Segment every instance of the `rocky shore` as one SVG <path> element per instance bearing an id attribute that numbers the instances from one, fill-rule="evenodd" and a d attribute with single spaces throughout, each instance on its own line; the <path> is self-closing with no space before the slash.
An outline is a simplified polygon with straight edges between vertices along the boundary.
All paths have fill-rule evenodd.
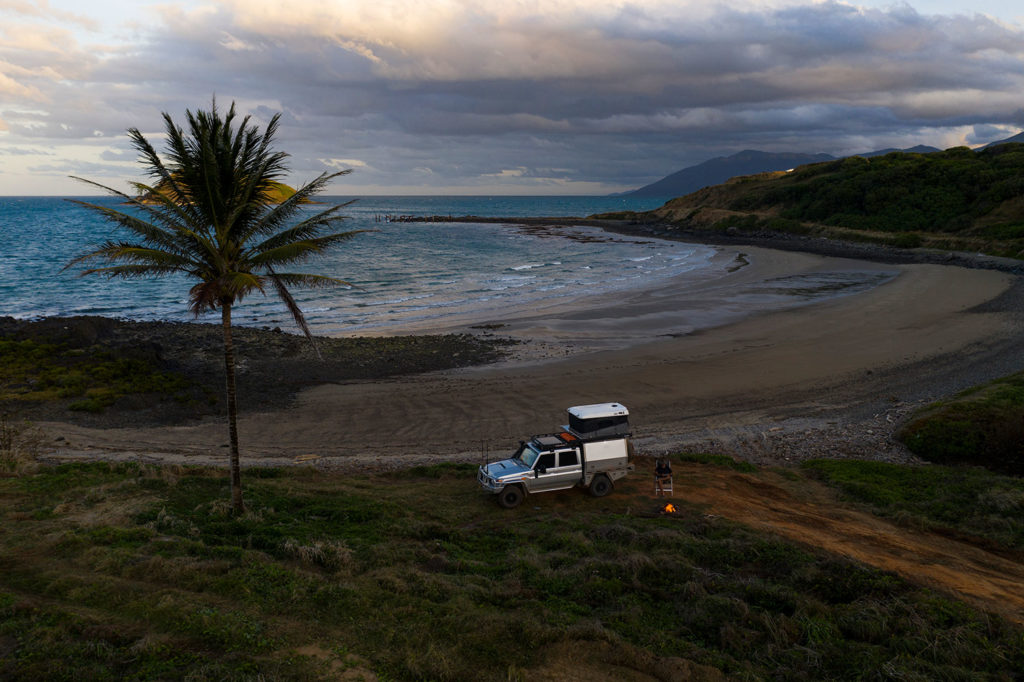
<path id="1" fill-rule="evenodd" d="M 17 387 L 4 386 L 6 399 L 0 401 L 0 410 L 35 420 L 59 420 L 88 425 L 105 426 L 179 423 L 223 413 L 224 366 L 222 329 L 219 325 L 171 322 L 140 322 L 90 316 L 28 320 L 0 317 L 0 340 L 28 341 L 68 348 L 71 358 L 61 362 L 86 361 L 90 353 L 101 351 L 118 358 L 134 359 L 157 371 L 181 375 L 191 384 L 183 398 L 152 393 L 128 395 L 98 413 L 68 410 L 71 399 L 52 401 L 19 401 Z M 485 364 L 504 358 L 513 343 L 486 330 L 473 334 L 340 338 L 316 337 L 313 344 L 306 337 L 278 329 L 232 328 L 236 350 L 236 373 L 240 411 L 252 411 L 282 408 L 302 389 L 319 384 L 380 381 L 392 377 Z"/>

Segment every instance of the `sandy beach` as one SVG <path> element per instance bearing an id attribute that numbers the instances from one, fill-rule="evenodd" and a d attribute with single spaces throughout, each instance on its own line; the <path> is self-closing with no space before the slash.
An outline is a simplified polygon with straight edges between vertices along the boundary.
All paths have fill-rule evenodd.
<path id="1" fill-rule="evenodd" d="M 910 407 L 1024 367 L 1021 289 L 1015 276 L 999 271 L 930 264 L 890 264 L 750 247 L 723 250 L 722 258 L 735 260 L 741 251 L 748 265 L 703 283 L 669 283 L 607 301 L 590 301 L 490 323 L 503 325 L 496 333 L 530 341 L 516 359 L 492 365 L 377 381 L 319 385 L 304 390 L 283 410 L 244 413 L 239 423 L 245 465 L 312 463 L 328 468 L 389 468 L 418 461 L 478 459 L 483 451 L 504 452 L 524 436 L 556 428 L 569 405 L 618 400 L 629 407 L 641 455 L 697 446 L 708 449 L 745 446 L 750 459 L 798 459 L 807 443 L 841 443 L 853 428 L 864 432 L 850 447 L 888 457 L 894 446 L 885 433 Z M 51 457 L 64 460 L 93 457 L 218 465 L 226 455 L 226 430 L 221 419 L 209 418 L 188 425 L 99 429 L 47 421 L 40 425 L 56 445 Z M 860 292 L 781 309 L 756 297 L 780 278 L 838 272 L 878 277 L 883 283 Z M 746 301 L 746 313 L 730 318 L 715 301 Z M 695 328 L 690 322 L 701 313 L 707 318 Z"/>

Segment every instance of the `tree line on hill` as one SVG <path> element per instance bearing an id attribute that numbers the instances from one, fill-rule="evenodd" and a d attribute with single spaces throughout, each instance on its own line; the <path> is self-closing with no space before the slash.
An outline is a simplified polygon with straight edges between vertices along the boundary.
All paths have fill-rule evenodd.
<path id="1" fill-rule="evenodd" d="M 755 150 L 745 150 L 728 156 L 716 157 L 673 173 L 657 181 L 634 190 L 622 193 L 623 196 L 672 198 L 685 195 L 705 187 L 723 183 L 736 176 L 788 170 L 803 165 L 835 160 L 843 158 L 824 153 L 812 154 L 792 152 L 767 152 Z M 918 154 L 940 152 L 938 148 L 925 145 L 919 145 L 902 149 L 889 148 L 856 154 L 855 156 L 870 158 L 896 152 L 914 153 Z M 989 148 L 1008 143 L 1024 143 L 1024 132 L 1005 139 L 994 141 L 981 149 Z"/>
<path id="2" fill-rule="evenodd" d="M 928 153 L 894 152 L 868 158 L 856 156 L 800 166 L 790 170 L 741 177 L 671 200 L 658 209 L 644 213 L 603 216 L 664 223 L 681 229 L 699 230 L 783 233 L 820 236 L 904 247 L 926 246 L 951 250 L 978 251 L 994 255 L 1024 257 L 1024 143 L 1007 143 L 975 150 L 963 147 Z"/>

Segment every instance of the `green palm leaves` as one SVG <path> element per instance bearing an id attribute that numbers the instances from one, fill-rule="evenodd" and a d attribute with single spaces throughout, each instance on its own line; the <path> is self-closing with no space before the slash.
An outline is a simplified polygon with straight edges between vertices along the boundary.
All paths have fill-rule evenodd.
<path id="1" fill-rule="evenodd" d="M 262 133 L 247 116 L 237 125 L 234 104 L 222 118 L 214 102 L 210 111 L 187 112 L 187 133 L 165 113 L 166 151 L 163 159 L 137 128 L 127 132 L 153 184 L 134 183 L 135 197 L 88 180 L 76 178 L 122 199 L 132 210 L 122 210 L 83 201 L 74 201 L 127 231 L 129 238 L 107 241 L 94 250 L 75 258 L 67 267 L 85 264 L 83 273 L 128 279 L 182 273 L 195 282 L 189 291 L 189 308 L 195 314 L 220 309 L 224 336 L 234 509 L 242 512 L 236 419 L 233 344 L 231 336 L 231 307 L 253 292 L 266 294 L 269 290 L 282 299 L 303 332 L 312 339 L 308 326 L 289 289 L 296 286 L 317 287 L 348 283 L 332 277 L 291 271 L 293 267 L 356 235 L 361 231 L 332 231 L 344 218 L 340 214 L 346 203 L 305 215 L 311 198 L 324 190 L 333 179 L 350 171 L 324 174 L 282 199 L 281 185 L 287 154 L 271 149 L 281 115 L 274 116 Z"/>
<path id="2" fill-rule="evenodd" d="M 286 154 L 270 151 L 280 116 L 275 116 L 262 134 L 245 118 L 236 129 L 234 104 L 222 119 L 214 106 L 210 112 L 187 112 L 188 135 L 164 113 L 168 149 L 166 164 L 138 129 L 128 131 L 155 185 L 133 184 L 139 196 L 131 196 L 91 181 L 82 180 L 123 199 L 134 210 L 130 212 L 81 201 L 77 202 L 130 232 L 134 239 L 107 242 L 71 262 L 70 266 L 103 262 L 102 267 L 90 267 L 82 273 L 131 278 L 182 272 L 197 281 L 190 293 L 190 308 L 194 315 L 239 301 L 254 291 L 265 293 L 269 287 L 287 298 L 287 286 L 320 286 L 347 283 L 335 278 L 278 270 L 304 261 L 355 235 L 358 231 L 330 232 L 342 219 L 337 205 L 295 222 L 302 209 L 335 178 L 349 171 L 322 175 L 280 202 L 276 202 Z M 288 305 L 303 331 L 307 330 L 299 310 Z"/>

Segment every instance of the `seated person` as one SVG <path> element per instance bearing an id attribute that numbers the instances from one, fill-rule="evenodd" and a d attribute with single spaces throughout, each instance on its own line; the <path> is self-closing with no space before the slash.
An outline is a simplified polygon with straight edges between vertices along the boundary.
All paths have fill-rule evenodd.
<path id="1" fill-rule="evenodd" d="M 671 464 L 667 458 L 659 458 L 656 463 L 655 474 L 657 494 L 662 495 L 664 494 L 663 486 L 670 481 L 672 474 Z"/>

